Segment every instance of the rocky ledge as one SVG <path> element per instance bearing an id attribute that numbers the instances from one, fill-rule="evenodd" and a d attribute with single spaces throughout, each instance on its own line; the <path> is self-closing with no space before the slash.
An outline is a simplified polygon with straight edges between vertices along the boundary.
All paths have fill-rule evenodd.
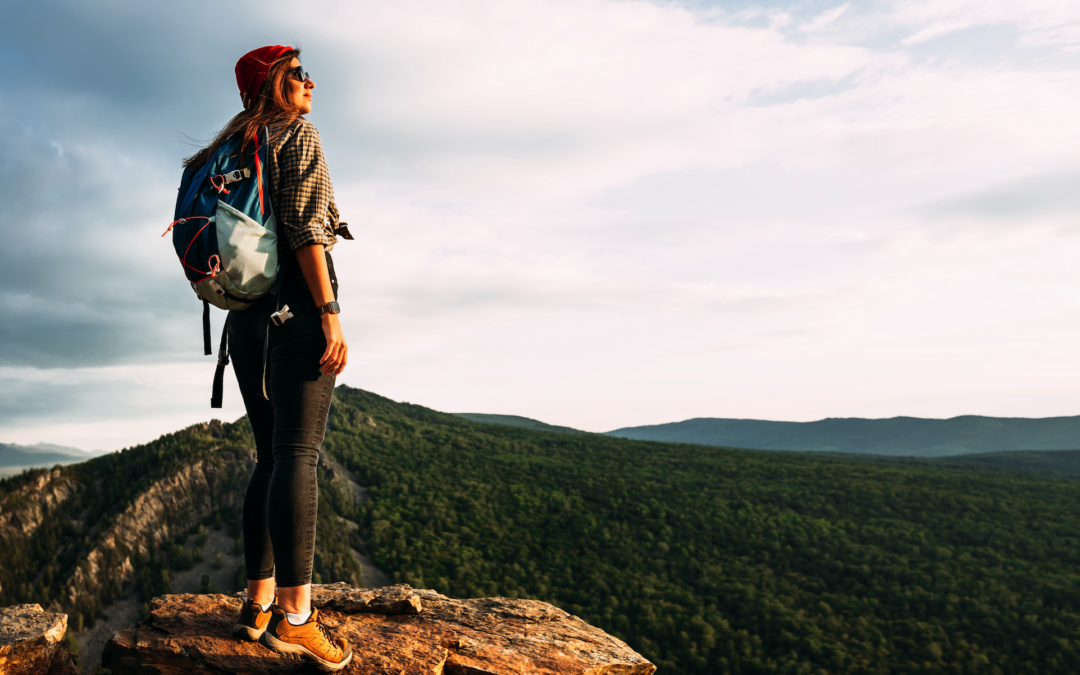
<path id="1" fill-rule="evenodd" d="M 500 598 L 455 600 L 431 591 L 399 585 L 376 589 L 357 589 L 341 583 L 313 587 L 313 600 L 330 628 L 353 644 L 354 658 L 344 673 L 411 675 L 519 675 L 526 673 L 541 675 L 652 675 L 656 667 L 620 641 L 549 604 L 531 600 Z M 310 665 L 285 659 L 255 643 L 241 642 L 230 635 L 242 599 L 224 595 L 168 595 L 152 600 L 149 616 L 133 628 L 116 633 L 103 650 L 102 665 L 114 675 L 149 675 L 178 673 L 254 674 L 309 672 Z"/>
<path id="2" fill-rule="evenodd" d="M 79 675 L 73 657 L 64 646 L 63 641 L 67 627 L 67 615 L 45 612 L 38 603 L 0 608 L 0 672 L 4 675 Z"/>

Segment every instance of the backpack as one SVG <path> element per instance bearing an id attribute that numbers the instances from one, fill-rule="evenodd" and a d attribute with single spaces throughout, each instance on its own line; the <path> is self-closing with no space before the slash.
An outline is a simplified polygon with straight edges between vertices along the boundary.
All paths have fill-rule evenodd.
<path id="1" fill-rule="evenodd" d="M 224 142 L 204 165 L 184 169 L 175 208 L 174 219 L 165 234 L 172 230 L 174 247 L 191 288 L 203 302 L 204 354 L 211 355 L 210 322 L 209 305 L 228 310 L 245 310 L 265 295 L 278 293 L 279 266 L 278 239 L 270 201 L 268 157 L 269 131 L 265 128 L 249 142 L 241 154 L 242 136 L 236 133 Z M 229 363 L 227 340 L 228 324 L 227 320 L 221 339 L 211 401 L 211 408 L 221 408 L 224 367 Z"/>

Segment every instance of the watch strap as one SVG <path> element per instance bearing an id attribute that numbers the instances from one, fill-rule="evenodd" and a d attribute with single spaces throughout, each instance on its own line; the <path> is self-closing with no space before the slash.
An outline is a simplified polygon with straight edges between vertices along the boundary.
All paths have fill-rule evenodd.
<path id="1" fill-rule="evenodd" d="M 338 314 L 341 312 L 339 302 L 333 301 L 323 306 L 319 307 L 319 312 L 320 316 L 328 313 L 333 314 Z"/>

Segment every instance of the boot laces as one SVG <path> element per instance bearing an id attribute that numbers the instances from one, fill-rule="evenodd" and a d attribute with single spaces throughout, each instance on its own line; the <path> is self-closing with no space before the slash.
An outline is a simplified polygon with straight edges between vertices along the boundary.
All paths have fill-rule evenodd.
<path id="1" fill-rule="evenodd" d="M 337 645 L 330 628 L 323 623 L 322 616 L 321 614 L 316 617 L 315 623 L 317 628 L 330 644 L 332 646 L 336 647 Z"/>

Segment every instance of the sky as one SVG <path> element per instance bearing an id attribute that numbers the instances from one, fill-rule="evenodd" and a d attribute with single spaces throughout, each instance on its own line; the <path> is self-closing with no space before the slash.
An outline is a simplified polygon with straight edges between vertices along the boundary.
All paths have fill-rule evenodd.
<path id="1" fill-rule="evenodd" d="M 231 375 L 222 411 L 208 408 L 215 358 L 201 355 L 201 309 L 163 232 L 171 219 L 182 162 L 241 108 L 232 68 L 242 53 L 265 44 L 297 44 L 316 85 L 310 119 L 320 130 L 340 210 L 356 238 L 334 248 L 350 362 L 338 382 L 443 411 L 515 414 L 592 431 L 707 417 L 808 421 L 829 417 L 1063 416 L 1079 414 L 1080 106 L 1080 4 L 1061 0 L 905 0 L 897 2 L 738 2 L 618 0 L 417 0 L 329 2 L 38 2 L 5 5 L 0 31 L 5 86 L 0 109 L 0 441 L 117 450 L 214 417 L 232 421 L 245 413 Z M 219 334 L 225 312 L 215 311 L 212 330 Z"/>

